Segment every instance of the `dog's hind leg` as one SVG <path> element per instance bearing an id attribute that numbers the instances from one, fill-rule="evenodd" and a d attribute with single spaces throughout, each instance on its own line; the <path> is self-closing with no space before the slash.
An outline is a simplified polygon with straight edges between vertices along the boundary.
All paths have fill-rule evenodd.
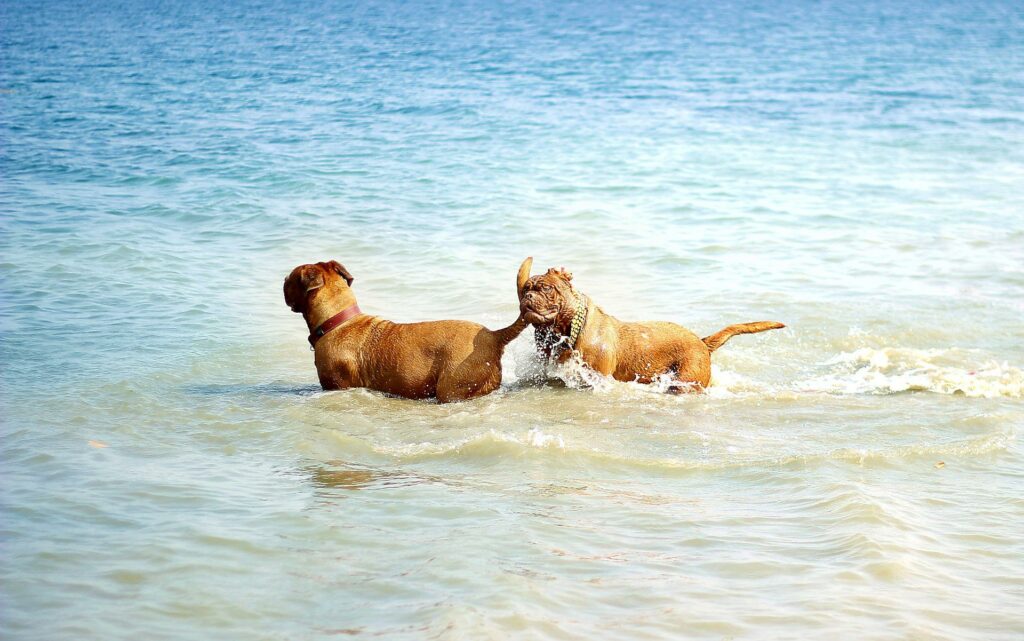
<path id="1" fill-rule="evenodd" d="M 696 382 L 674 381 L 665 389 L 666 393 L 676 395 L 690 393 L 695 393 L 703 391 L 705 387 Z"/>
<path id="2" fill-rule="evenodd" d="M 438 379 L 436 389 L 436 397 L 439 403 L 444 403 L 467 400 L 489 394 L 500 386 L 501 377 L 500 355 L 493 364 L 481 368 L 479 364 L 474 365 L 464 362 L 452 369 L 443 371 Z"/>

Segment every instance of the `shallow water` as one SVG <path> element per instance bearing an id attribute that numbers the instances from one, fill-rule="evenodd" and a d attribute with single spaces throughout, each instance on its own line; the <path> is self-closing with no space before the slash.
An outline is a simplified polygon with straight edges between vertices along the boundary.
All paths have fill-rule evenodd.
<path id="1" fill-rule="evenodd" d="M 292 6 L 284 3 L 128 4 L 50 3 L 0 6 L 0 351 L 2 414 L 0 625 L 5 639 L 360 638 L 727 638 L 1014 639 L 1024 634 L 1024 447 L 1024 40 L 1024 18 L 1015 3 L 793 4 L 540 5 L 459 3 Z M 514 272 L 526 255 L 574 270 L 578 287 L 620 318 L 675 320 L 704 335 L 730 323 L 773 318 L 787 330 L 736 338 L 715 354 L 713 386 L 706 394 L 670 396 L 653 387 L 609 382 L 572 368 L 546 372 L 534 359 L 529 331 L 509 348 L 501 391 L 473 402 L 440 406 L 361 391 L 320 392 L 301 320 L 282 304 L 281 280 L 295 264 L 335 257 L 352 270 L 361 308 L 400 321 L 461 317 L 499 328 L 515 319 Z"/>

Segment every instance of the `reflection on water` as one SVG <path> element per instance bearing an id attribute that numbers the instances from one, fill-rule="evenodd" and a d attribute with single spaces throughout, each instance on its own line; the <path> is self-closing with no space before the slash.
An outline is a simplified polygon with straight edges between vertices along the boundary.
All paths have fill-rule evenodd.
<path id="1" fill-rule="evenodd" d="M 367 470 L 312 468 L 311 473 L 312 482 L 317 486 L 328 489 L 335 488 L 357 490 L 368 486 L 383 476 L 380 472 Z"/>
<path id="2" fill-rule="evenodd" d="M 428 477 L 396 471 L 381 470 L 353 464 L 346 464 L 339 461 L 332 461 L 326 466 L 316 466 L 308 468 L 312 483 L 319 488 L 328 489 L 361 490 L 365 489 L 401 487 L 421 483 L 430 483 L 439 481 Z"/>

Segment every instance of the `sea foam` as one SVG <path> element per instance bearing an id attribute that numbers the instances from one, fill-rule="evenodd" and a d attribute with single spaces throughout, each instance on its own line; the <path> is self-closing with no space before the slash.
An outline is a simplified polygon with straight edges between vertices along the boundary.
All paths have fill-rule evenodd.
<path id="1" fill-rule="evenodd" d="M 885 394 L 912 391 L 926 391 L 944 394 L 961 394 L 966 396 L 991 398 L 1002 397 L 1021 398 L 1024 394 L 1024 371 L 1005 362 L 987 361 L 974 366 L 963 363 L 958 350 L 944 349 L 917 349 L 890 347 L 877 349 L 864 347 L 850 352 L 841 353 L 824 363 L 833 371 L 795 384 L 796 390 L 840 394 Z"/>

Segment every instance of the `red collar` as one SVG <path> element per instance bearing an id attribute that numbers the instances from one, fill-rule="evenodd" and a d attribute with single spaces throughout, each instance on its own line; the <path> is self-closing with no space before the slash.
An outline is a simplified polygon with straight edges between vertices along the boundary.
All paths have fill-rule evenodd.
<path id="1" fill-rule="evenodd" d="M 333 316 L 317 327 L 313 331 L 308 338 L 311 348 L 315 346 L 316 342 L 328 332 L 352 318 L 363 314 L 356 303 Z"/>

